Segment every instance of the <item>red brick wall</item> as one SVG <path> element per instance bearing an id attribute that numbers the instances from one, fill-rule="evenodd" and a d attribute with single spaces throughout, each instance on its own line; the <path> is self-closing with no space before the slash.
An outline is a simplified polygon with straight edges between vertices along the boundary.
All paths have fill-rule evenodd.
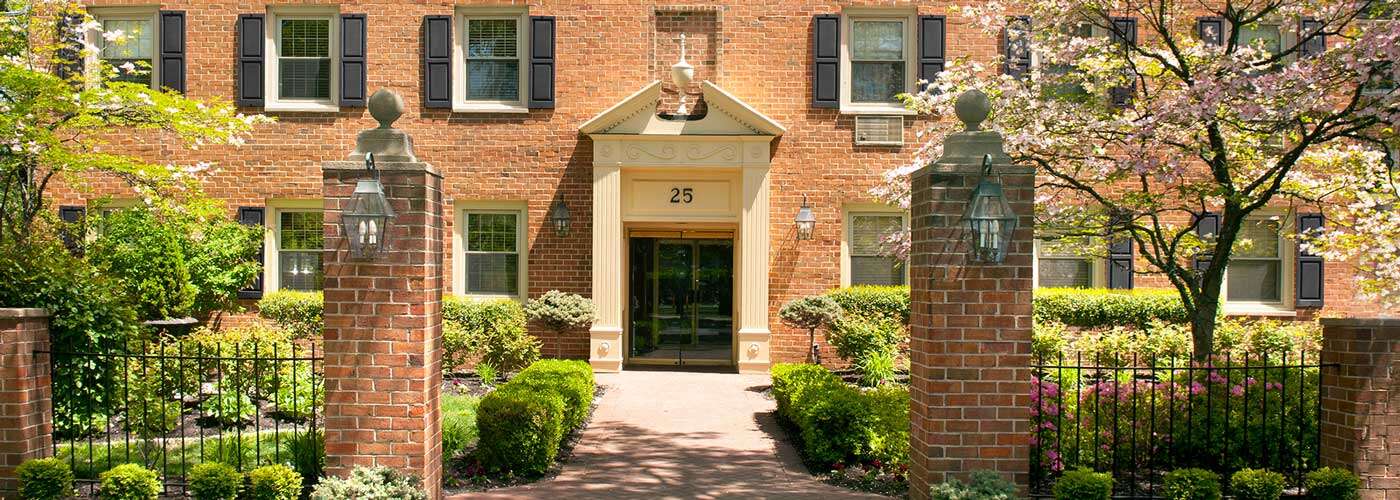
<path id="1" fill-rule="evenodd" d="M 0 496 L 6 496 L 17 489 L 14 472 L 15 467 L 26 460 L 46 456 L 51 450 L 51 396 L 49 364 L 46 356 L 35 356 L 35 350 L 47 350 L 49 346 L 48 317 L 42 310 L 3 308 L 0 312 Z"/>
<path id="2" fill-rule="evenodd" d="M 1321 382 L 1322 412 L 1320 421 L 1322 436 L 1321 458 L 1324 465 L 1344 468 L 1358 473 L 1362 477 L 1364 499 L 1388 499 L 1400 496 L 1400 460 L 1395 451 L 1400 445 L 1400 405 L 1396 399 L 1400 392 L 1400 318 L 1391 317 L 1387 319 L 1324 319 L 1322 364 L 1339 364 L 1337 368 L 1323 368 Z"/>

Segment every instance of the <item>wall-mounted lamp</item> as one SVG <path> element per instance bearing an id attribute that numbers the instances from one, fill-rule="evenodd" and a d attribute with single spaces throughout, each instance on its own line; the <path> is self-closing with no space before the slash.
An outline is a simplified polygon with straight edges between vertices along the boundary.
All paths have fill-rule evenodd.
<path id="1" fill-rule="evenodd" d="M 1004 261 L 1011 241 L 1012 234 L 1018 223 L 1017 216 L 1012 212 L 999 179 L 993 176 L 991 154 L 986 154 L 983 159 L 983 167 L 982 178 L 973 190 L 963 219 L 970 230 L 971 238 L 971 253 L 970 258 L 971 262 L 997 264 Z"/>
<path id="2" fill-rule="evenodd" d="M 804 193 L 803 202 L 796 216 L 795 221 L 797 240 L 801 241 L 810 240 L 813 238 L 816 221 L 815 217 L 808 203 L 806 195 Z"/>
<path id="3" fill-rule="evenodd" d="M 386 253 L 390 247 L 390 228 L 395 214 L 384 193 L 374 161 L 373 153 L 365 153 L 365 168 L 372 174 L 372 178 L 359 180 L 353 193 L 342 211 L 342 221 L 344 233 L 349 242 L 351 258 L 358 260 L 372 260 Z"/>
<path id="4" fill-rule="evenodd" d="M 571 218 L 570 211 L 562 200 L 555 204 L 550 213 L 550 219 L 553 225 L 556 236 L 564 237 L 569 235 L 571 224 Z"/>

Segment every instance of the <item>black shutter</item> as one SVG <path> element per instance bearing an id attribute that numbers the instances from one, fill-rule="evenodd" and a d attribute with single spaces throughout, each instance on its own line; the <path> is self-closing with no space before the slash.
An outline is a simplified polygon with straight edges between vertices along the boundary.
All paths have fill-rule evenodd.
<path id="1" fill-rule="evenodd" d="M 1226 39 L 1226 22 L 1224 18 L 1220 17 L 1202 17 L 1197 19 L 1197 32 L 1199 37 L 1206 45 L 1223 46 Z"/>
<path id="2" fill-rule="evenodd" d="M 1297 258 L 1296 277 L 1296 290 L 1295 305 L 1299 307 L 1322 307 L 1324 302 L 1324 265 L 1322 257 L 1312 254 L 1299 246 Z M 1324 225 L 1324 216 L 1315 212 L 1297 215 L 1297 227 L 1299 235 L 1322 229 Z"/>
<path id="3" fill-rule="evenodd" d="M 1023 78 L 1029 73 L 1032 63 L 1032 56 L 1030 44 L 1031 32 L 1031 18 L 1027 16 L 1015 16 L 1009 20 L 1003 35 L 1004 74 L 1010 75 L 1018 79 Z"/>
<path id="4" fill-rule="evenodd" d="M 1207 212 L 1202 214 L 1195 222 L 1195 227 L 1198 237 L 1205 238 L 1209 237 L 1212 239 L 1219 233 L 1220 215 L 1216 213 Z M 1207 268 L 1212 257 L 1212 253 L 1202 253 L 1196 257 L 1194 264 L 1194 269 L 1198 272 L 1202 272 Z"/>
<path id="5" fill-rule="evenodd" d="M 527 105 L 530 108 L 555 108 L 555 16 L 530 16 L 530 28 L 529 97 Z"/>
<path id="6" fill-rule="evenodd" d="M 160 76 L 158 87 L 184 93 L 186 86 L 185 59 L 186 49 L 185 36 L 186 16 L 185 11 L 159 11 L 160 16 L 158 61 Z"/>
<path id="7" fill-rule="evenodd" d="M 840 16 L 827 14 L 813 16 L 813 52 L 814 56 L 813 75 L 813 95 L 812 108 L 840 108 L 840 64 L 839 60 L 840 46 Z"/>
<path id="8" fill-rule="evenodd" d="M 1120 46 L 1126 53 L 1137 44 L 1138 25 L 1136 18 L 1126 17 L 1116 17 L 1112 19 L 1113 27 L 1111 35 L 1113 41 Z M 1110 98 L 1113 106 L 1125 107 L 1130 105 L 1135 92 L 1135 84 L 1129 86 L 1117 87 L 1110 89 Z"/>
<path id="9" fill-rule="evenodd" d="M 238 39 L 237 56 L 238 60 L 236 105 L 250 107 L 260 107 L 265 105 L 265 53 L 264 55 L 266 21 L 265 14 L 241 14 L 238 18 Z"/>
<path id="10" fill-rule="evenodd" d="M 442 15 L 424 15 L 423 34 L 423 84 L 424 108 L 451 108 L 452 85 L 451 68 L 452 46 L 451 32 L 452 28 L 452 16 Z"/>
<path id="11" fill-rule="evenodd" d="M 82 255 L 84 238 L 86 234 L 86 229 L 84 224 L 86 208 L 82 206 L 60 206 L 58 213 L 60 220 L 67 224 L 61 229 L 60 234 L 63 243 L 69 252 L 75 255 Z"/>
<path id="12" fill-rule="evenodd" d="M 264 249 L 260 247 L 257 259 L 263 267 L 252 284 L 238 292 L 238 297 L 242 299 L 257 299 L 262 297 L 264 288 L 265 256 Z M 251 226 L 265 226 L 265 207 L 238 207 L 237 215 L 239 223 Z"/>
<path id="13" fill-rule="evenodd" d="M 367 20 L 365 14 L 340 14 L 340 74 L 339 105 L 343 107 L 362 107 L 366 105 L 367 93 L 366 95 L 367 81 L 366 40 Z"/>
<path id="14" fill-rule="evenodd" d="M 78 27 L 82 25 L 85 19 L 81 13 L 65 13 L 57 19 L 56 33 L 59 45 L 56 55 L 58 59 L 55 68 L 56 75 L 65 79 L 83 74 L 85 69 L 85 59 L 83 53 L 83 40 L 86 34 L 78 32 Z"/>
<path id="15" fill-rule="evenodd" d="M 1305 58 L 1318 56 L 1325 52 L 1326 48 L 1326 36 L 1320 32 L 1324 27 L 1324 23 L 1314 18 L 1303 18 L 1300 22 L 1299 36 L 1307 39 L 1299 48 L 1299 56 Z M 1315 33 L 1317 34 L 1311 38 L 1306 38 Z"/>
<path id="16" fill-rule="evenodd" d="M 1133 254 L 1133 239 L 1124 239 L 1116 242 L 1110 243 L 1108 255 L 1108 289 L 1133 289 L 1133 271 L 1134 267 Z"/>
<path id="17" fill-rule="evenodd" d="M 937 74 L 943 71 L 945 66 L 946 30 L 946 17 L 941 15 L 926 15 L 918 17 L 918 49 L 919 79 L 931 82 L 936 78 Z"/>

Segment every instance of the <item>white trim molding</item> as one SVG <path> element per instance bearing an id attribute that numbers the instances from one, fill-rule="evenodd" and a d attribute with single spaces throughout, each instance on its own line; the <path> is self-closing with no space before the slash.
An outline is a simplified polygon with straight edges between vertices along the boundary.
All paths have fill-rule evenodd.
<path id="1" fill-rule="evenodd" d="M 339 112 L 340 45 L 340 31 L 339 10 L 334 6 L 269 6 L 267 14 L 267 27 L 264 31 L 265 39 L 265 66 L 264 85 L 266 96 L 264 110 L 271 112 Z M 330 73 L 328 97 L 323 99 L 287 99 L 279 97 L 280 87 L 280 72 L 279 61 L 281 52 L 280 23 L 285 20 L 325 20 L 329 23 L 328 38 L 328 54 L 330 61 Z"/>
<path id="2" fill-rule="evenodd" d="M 455 9 L 453 20 L 453 45 L 451 69 L 452 73 L 452 111 L 456 113 L 528 113 L 526 98 L 529 91 L 528 83 L 529 69 L 528 63 L 530 26 L 528 8 L 522 7 L 459 7 Z M 516 54 L 518 74 L 517 99 L 512 101 L 480 100 L 468 100 L 466 95 L 468 82 L 466 52 L 468 33 L 468 22 L 473 19 L 512 19 L 516 21 Z"/>
<path id="3" fill-rule="evenodd" d="M 851 279 L 852 266 L 851 261 L 852 256 L 851 247 L 853 220 L 854 216 L 901 216 L 903 228 L 906 232 L 910 227 L 910 215 L 908 211 L 899 209 L 886 204 L 870 202 L 850 202 L 842 205 L 842 225 L 840 248 L 840 280 L 842 288 L 852 286 Z M 902 265 L 903 280 L 905 285 L 909 284 L 910 276 L 910 267 L 907 260 Z"/>
<path id="4" fill-rule="evenodd" d="M 881 21 L 902 22 L 903 30 L 904 92 L 912 92 L 918 79 L 917 43 L 917 12 L 912 8 L 847 7 L 842 10 L 840 31 L 840 99 L 839 110 L 841 114 L 913 115 L 917 113 L 907 108 L 897 101 L 893 96 L 889 96 L 889 102 L 872 103 L 868 102 L 854 103 L 851 93 L 854 80 L 852 43 L 854 39 L 854 21 Z"/>
<path id="5" fill-rule="evenodd" d="M 269 293 L 280 289 L 280 214 L 284 212 L 307 212 L 324 211 L 324 202 L 320 199 L 269 199 L 266 203 L 266 217 L 264 221 L 264 292 Z"/>
<path id="6" fill-rule="evenodd" d="M 493 298 L 505 298 L 522 301 L 528 297 L 528 211 L 527 202 L 520 200 L 455 200 L 452 204 L 453 213 L 452 252 L 452 290 L 455 295 L 480 299 Z M 466 220 L 468 213 L 514 214 L 517 219 L 516 233 L 517 273 L 517 294 L 497 294 L 469 293 L 466 288 L 466 252 L 468 238 Z"/>

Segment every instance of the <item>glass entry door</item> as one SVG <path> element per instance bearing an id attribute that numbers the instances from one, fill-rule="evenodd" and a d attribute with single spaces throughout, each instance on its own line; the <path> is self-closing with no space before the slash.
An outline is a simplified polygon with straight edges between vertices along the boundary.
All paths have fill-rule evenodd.
<path id="1" fill-rule="evenodd" d="M 643 364 L 686 365 L 733 365 L 733 239 L 673 239 L 646 237 L 631 237 L 629 281 L 630 289 L 629 319 L 630 339 L 629 362 Z"/>

